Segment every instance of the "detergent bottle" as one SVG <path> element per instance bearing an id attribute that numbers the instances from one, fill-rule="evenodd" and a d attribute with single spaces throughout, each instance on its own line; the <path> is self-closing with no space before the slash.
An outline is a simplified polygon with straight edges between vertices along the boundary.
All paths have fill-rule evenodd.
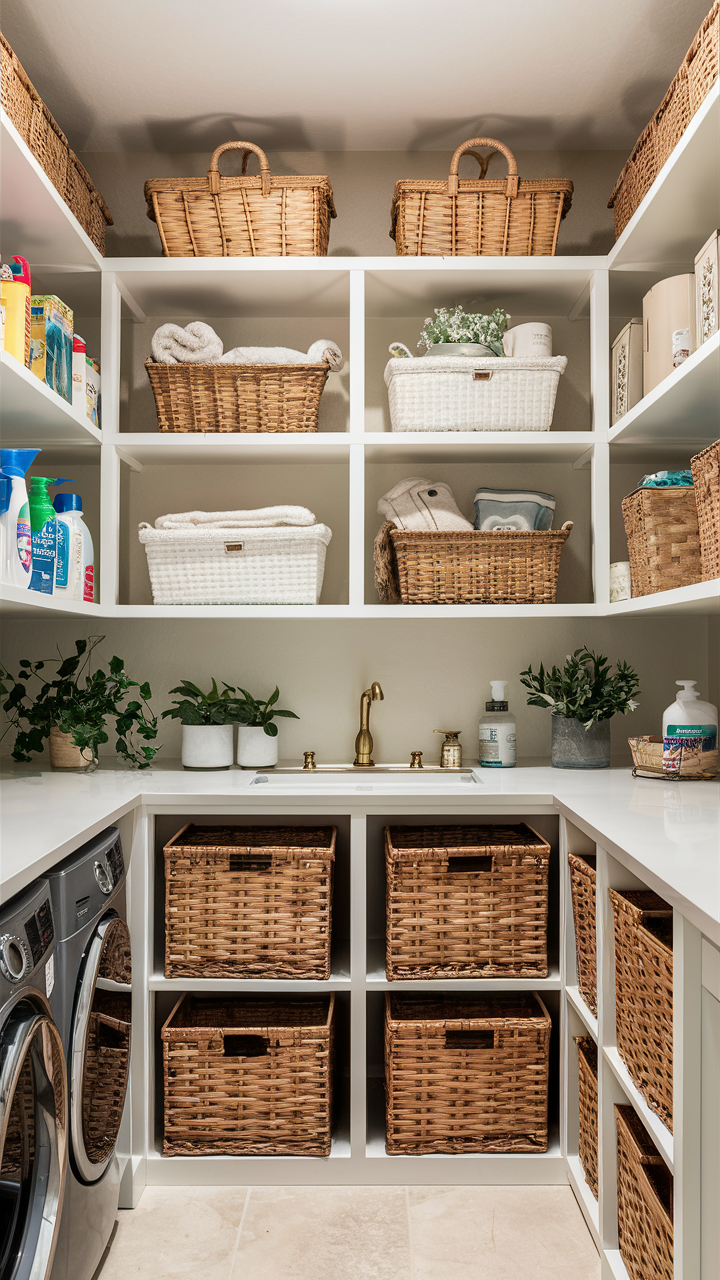
<path id="1" fill-rule="evenodd" d="M 82 500 L 80 495 L 72 493 L 60 493 L 55 496 L 53 505 L 57 514 L 57 555 L 55 565 L 55 594 L 72 600 L 90 602 L 94 601 L 94 558 L 92 537 L 83 519 Z"/>
<path id="2" fill-rule="evenodd" d="M 31 328 L 31 281 L 29 265 L 25 259 L 16 255 L 10 265 L 11 279 L 4 278 L 7 274 L 7 269 L 2 267 L 3 277 L 0 281 L 0 304 L 3 310 L 4 330 L 3 344 L 5 350 L 25 366 L 29 364 Z"/>
<path id="3" fill-rule="evenodd" d="M 0 470 L 10 483 L 8 507 L 0 518 L 4 527 L 5 556 L 1 568 L 2 579 L 5 583 L 24 589 L 29 589 L 32 572 L 32 552 L 30 516 L 25 473 L 41 450 L 0 448 Z"/>
<path id="4" fill-rule="evenodd" d="M 55 479 L 33 475 L 30 482 L 29 501 L 32 547 L 32 571 L 30 589 L 45 594 L 52 595 L 54 590 L 55 568 L 57 549 L 57 518 L 48 491 L 50 485 L 65 483 L 67 479 L 59 478 Z"/>

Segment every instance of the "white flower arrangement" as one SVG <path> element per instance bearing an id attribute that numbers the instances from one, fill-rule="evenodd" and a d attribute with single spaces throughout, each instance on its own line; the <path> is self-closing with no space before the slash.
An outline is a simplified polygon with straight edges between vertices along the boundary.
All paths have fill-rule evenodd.
<path id="1" fill-rule="evenodd" d="M 490 315 L 465 313 L 461 304 L 452 309 L 440 308 L 434 311 L 435 319 L 427 317 L 417 346 L 424 346 L 428 351 L 432 346 L 442 343 L 474 343 L 486 346 L 497 356 L 505 356 L 502 338 L 511 317 L 503 308 L 496 308 Z"/>

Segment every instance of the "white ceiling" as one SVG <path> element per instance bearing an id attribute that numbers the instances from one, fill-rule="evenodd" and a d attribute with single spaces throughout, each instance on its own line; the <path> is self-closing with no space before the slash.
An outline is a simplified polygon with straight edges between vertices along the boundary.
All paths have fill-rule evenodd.
<path id="1" fill-rule="evenodd" d="M 445 150 L 476 134 L 496 136 L 517 150 L 629 148 L 658 104 L 709 6 L 710 0 L 477 0 L 452 5 L 442 0 L 207 0 L 3 0 L 2 29 L 77 151 L 205 151 L 231 138 L 247 138 L 271 150 Z"/>

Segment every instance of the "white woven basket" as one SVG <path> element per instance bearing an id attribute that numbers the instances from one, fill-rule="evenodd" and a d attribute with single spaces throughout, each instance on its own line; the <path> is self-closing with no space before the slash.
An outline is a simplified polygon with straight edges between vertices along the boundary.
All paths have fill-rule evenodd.
<path id="1" fill-rule="evenodd" d="M 385 375 L 393 431 L 547 431 L 551 426 L 559 378 L 567 366 L 567 357 L 523 358 L 438 356 L 418 358 L 391 358 L 386 366 Z"/>
<path id="2" fill-rule="evenodd" d="M 321 594 L 327 546 L 333 534 L 323 523 L 305 527 L 233 528 L 212 527 L 161 529 L 142 523 L 139 527 L 139 538 L 146 551 L 154 605 L 257 604 L 318 604 Z"/>

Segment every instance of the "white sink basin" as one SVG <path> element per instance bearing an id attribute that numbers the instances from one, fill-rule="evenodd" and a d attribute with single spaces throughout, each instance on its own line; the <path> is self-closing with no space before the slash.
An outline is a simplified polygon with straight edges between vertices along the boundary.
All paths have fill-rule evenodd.
<path id="1" fill-rule="evenodd" d="M 372 768 L 356 768 L 351 765 L 325 765 L 312 770 L 304 770 L 301 766 L 259 771 L 249 785 L 273 788 L 283 787 L 292 789 L 351 792 L 408 791 L 418 792 L 444 790 L 461 790 L 483 784 L 478 772 L 470 768 L 454 770 L 442 769 L 438 765 L 415 770 L 406 765 L 379 765 Z"/>

